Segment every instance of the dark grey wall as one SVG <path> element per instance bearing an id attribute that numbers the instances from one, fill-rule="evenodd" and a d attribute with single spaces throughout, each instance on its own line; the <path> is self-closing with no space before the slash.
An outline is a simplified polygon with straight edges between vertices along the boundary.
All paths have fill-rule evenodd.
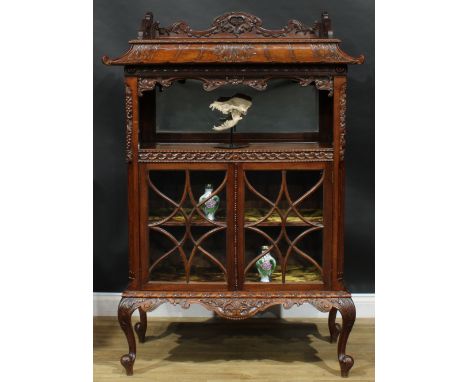
<path id="1" fill-rule="evenodd" d="M 374 292 L 374 2 L 370 0 L 323 0 L 319 1 L 263 0 L 207 0 L 191 1 L 187 0 L 153 1 L 94 0 L 94 220 L 94 291 L 123 291 L 127 282 L 127 220 L 126 168 L 124 156 L 123 69 L 119 67 L 107 67 L 101 64 L 100 57 L 105 54 L 115 58 L 128 48 L 127 40 L 135 38 L 140 20 L 146 11 L 152 11 L 163 26 L 184 19 L 194 28 L 205 29 L 217 15 L 231 11 L 245 11 L 260 17 L 267 28 L 281 28 L 291 17 L 310 25 L 320 17 L 321 10 L 327 10 L 332 20 L 335 37 L 343 39 L 342 48 L 351 55 L 365 54 L 366 64 L 350 67 L 349 74 L 348 97 L 346 166 L 345 273 L 346 283 L 352 292 L 367 293 Z"/>

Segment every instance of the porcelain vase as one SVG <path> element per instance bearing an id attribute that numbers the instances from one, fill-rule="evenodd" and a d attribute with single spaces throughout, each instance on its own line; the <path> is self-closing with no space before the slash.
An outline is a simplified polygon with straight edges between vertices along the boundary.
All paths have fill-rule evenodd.
<path id="1" fill-rule="evenodd" d="M 202 204 L 202 209 L 204 213 L 208 220 L 213 221 L 215 220 L 215 214 L 218 208 L 219 208 L 220 200 L 219 196 L 216 195 L 210 198 L 213 192 L 213 188 L 211 184 L 207 184 L 205 187 L 205 191 L 203 195 L 199 199 L 199 203 L 203 203 L 206 199 L 206 203 Z"/>
<path id="2" fill-rule="evenodd" d="M 258 272 L 260 276 L 260 282 L 271 282 L 271 276 L 274 272 L 276 267 L 276 261 L 272 255 L 268 252 L 258 260 L 257 259 L 256 265 Z M 261 253 L 267 251 L 269 247 L 267 246 L 262 246 Z"/>

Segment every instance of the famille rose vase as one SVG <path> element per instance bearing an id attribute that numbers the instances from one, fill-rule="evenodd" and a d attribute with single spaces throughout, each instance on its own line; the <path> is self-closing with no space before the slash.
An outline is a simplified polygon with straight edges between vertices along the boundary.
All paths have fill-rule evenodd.
<path id="1" fill-rule="evenodd" d="M 206 200 L 208 201 L 203 204 L 202 205 L 202 209 L 206 216 L 208 220 L 213 221 L 215 220 L 215 213 L 217 210 L 219 206 L 220 202 L 220 198 L 216 195 L 211 198 L 211 199 L 207 200 L 208 198 L 212 195 L 213 189 L 212 185 L 208 183 L 205 187 L 205 191 L 203 195 L 199 198 L 199 203 L 202 203 Z"/>
<path id="2" fill-rule="evenodd" d="M 271 276 L 275 270 L 276 266 L 276 260 L 272 257 L 270 253 L 268 252 L 258 260 L 257 259 L 256 265 L 258 272 L 260 276 L 260 282 L 270 282 Z M 262 246 L 261 253 L 262 253 L 268 250 L 268 246 Z"/>

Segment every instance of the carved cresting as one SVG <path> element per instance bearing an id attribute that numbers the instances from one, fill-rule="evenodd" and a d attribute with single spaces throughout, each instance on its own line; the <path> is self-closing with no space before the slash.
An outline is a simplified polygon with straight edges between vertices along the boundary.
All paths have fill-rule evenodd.
<path id="1" fill-rule="evenodd" d="M 319 37 L 321 30 L 321 25 L 318 21 L 311 27 L 306 26 L 297 20 L 289 20 L 286 26 L 278 30 L 271 30 L 263 28 L 261 19 L 253 15 L 242 12 L 232 12 L 224 14 L 216 18 L 209 29 L 197 31 L 193 29 L 184 21 L 175 23 L 168 27 L 160 27 L 157 21 L 153 23 L 153 14 L 148 12 L 142 22 L 138 36 L 139 39 L 153 39 L 168 36 L 203 38 L 207 38 L 222 34 L 232 35 L 236 37 L 247 33 L 257 37 L 274 38 L 300 35 L 302 37 Z"/>
<path id="2" fill-rule="evenodd" d="M 339 111 L 340 136 L 340 160 L 343 161 L 344 159 L 346 140 L 345 141 L 346 131 L 346 101 L 347 103 L 346 94 L 347 84 L 345 81 L 340 88 L 339 105 L 340 106 Z"/>
<path id="3" fill-rule="evenodd" d="M 131 162 L 133 158 L 132 148 L 131 146 L 132 142 L 133 120 L 133 114 L 132 91 L 130 86 L 126 85 L 125 90 L 125 103 L 126 125 L 126 158 L 127 162 Z"/>

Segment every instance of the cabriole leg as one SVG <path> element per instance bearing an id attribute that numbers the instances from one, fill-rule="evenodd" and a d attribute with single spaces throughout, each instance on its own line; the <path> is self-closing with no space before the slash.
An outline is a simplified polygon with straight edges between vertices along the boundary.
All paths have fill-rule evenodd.
<path id="1" fill-rule="evenodd" d="M 128 344 L 129 348 L 129 352 L 121 357 L 120 361 L 122 365 L 125 369 L 127 375 L 133 375 L 133 366 L 136 356 L 136 345 L 135 338 L 131 324 L 131 318 L 132 314 L 136 308 L 133 303 L 132 298 L 122 298 L 119 304 L 118 313 L 118 317 L 119 323 L 127 339 Z"/>
<path id="2" fill-rule="evenodd" d="M 137 309 L 139 310 L 140 322 L 136 323 L 134 327 L 138 337 L 140 343 L 144 343 L 145 342 L 145 338 L 147 327 L 147 313 L 140 307 Z"/>
<path id="3" fill-rule="evenodd" d="M 341 332 L 339 337 L 338 346 L 338 359 L 340 364 L 341 372 L 341 377 L 347 377 L 349 372 L 353 365 L 354 361 L 352 357 L 346 354 L 346 349 L 347 341 L 354 324 L 356 315 L 355 306 L 351 298 L 346 298 L 344 299 L 340 299 L 340 303 L 338 309 L 342 317 L 342 325 Z"/>
<path id="4" fill-rule="evenodd" d="M 119 304 L 118 311 L 118 317 L 119 323 L 127 339 L 128 344 L 129 348 L 129 352 L 121 357 L 120 361 L 122 365 L 125 369 L 128 376 L 133 375 L 133 365 L 135 361 L 136 355 L 136 345 L 135 338 L 131 323 L 131 317 L 133 313 L 137 306 L 135 304 L 133 298 L 122 298 Z"/>
<path id="5" fill-rule="evenodd" d="M 122 297 L 118 309 L 118 317 L 120 325 L 127 339 L 129 348 L 129 352 L 121 357 L 120 362 L 125 369 L 128 376 L 133 375 L 133 367 L 136 356 L 136 344 L 134 332 L 131 323 L 131 316 L 136 309 L 139 309 L 140 317 L 140 322 L 135 325 L 135 329 L 141 342 L 144 341 L 147 325 L 147 312 L 153 310 L 162 304 L 164 300 L 156 298 L 144 298 Z"/>

